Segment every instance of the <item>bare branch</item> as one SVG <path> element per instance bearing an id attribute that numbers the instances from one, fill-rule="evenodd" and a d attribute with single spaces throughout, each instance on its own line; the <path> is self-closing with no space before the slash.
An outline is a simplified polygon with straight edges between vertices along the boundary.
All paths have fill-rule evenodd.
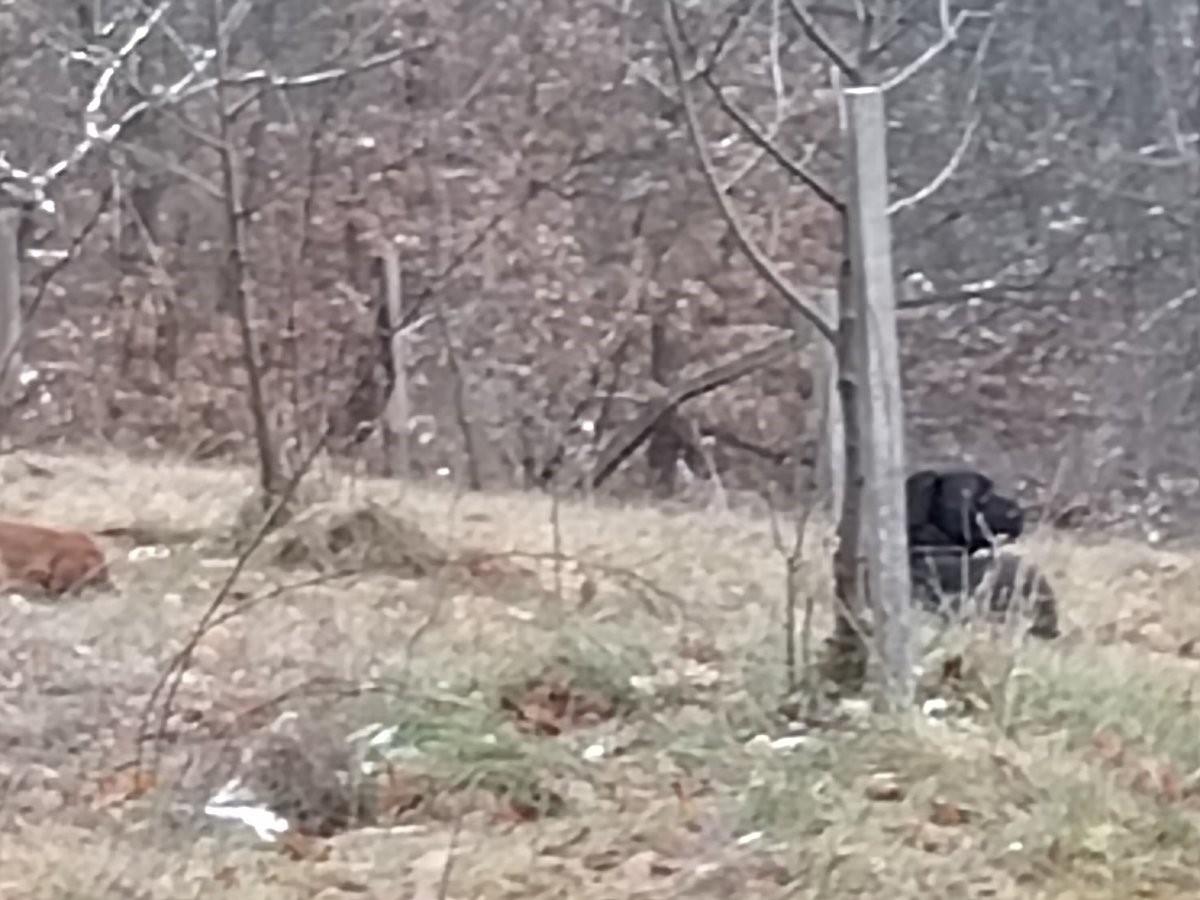
<path id="1" fill-rule="evenodd" d="M 722 87 L 716 83 L 710 74 L 706 73 L 701 76 L 722 109 L 743 131 L 750 140 L 757 145 L 789 173 L 808 187 L 822 200 L 840 213 L 844 212 L 845 205 L 829 186 L 808 170 L 804 162 L 795 160 L 785 153 L 772 138 L 762 132 L 750 118 L 727 98 Z"/>
<path id="2" fill-rule="evenodd" d="M 862 85 L 865 80 L 861 70 L 847 59 L 845 55 L 838 50 L 829 36 L 806 8 L 804 0 L 787 0 L 788 5 L 806 35 L 831 61 L 853 85 Z"/>
<path id="3" fill-rule="evenodd" d="M 151 96 L 134 104 L 115 120 L 103 126 L 97 120 L 104 93 L 123 62 L 146 38 L 173 0 L 165 0 L 134 33 L 99 79 L 85 113 L 85 136 L 66 157 L 51 166 L 43 174 L 35 174 L 16 169 L 0 157 L 0 172 L 15 181 L 24 183 L 31 191 L 33 200 L 40 204 L 47 204 L 46 189 L 100 146 L 111 145 L 129 125 L 151 109 L 179 104 L 222 87 L 259 85 L 279 90 L 310 87 L 331 82 L 390 64 L 409 54 L 426 50 L 437 44 L 433 41 L 411 47 L 395 48 L 372 56 L 356 64 L 332 67 L 296 76 L 281 76 L 258 70 L 196 82 L 212 64 L 216 56 L 215 48 L 208 48 L 192 59 L 190 70 L 169 86 L 154 89 Z"/>
<path id="4" fill-rule="evenodd" d="M 616 434 L 600 452 L 591 472 L 586 478 L 586 486 L 594 490 L 612 475 L 626 459 L 630 457 L 649 435 L 659 420 L 683 403 L 736 381 L 757 370 L 784 360 L 795 350 L 795 336 L 788 335 L 764 346 L 700 373 L 669 389 L 661 396 L 650 401 L 646 408 Z"/>
<path id="5" fill-rule="evenodd" d="M 879 86 L 886 92 L 901 85 L 912 77 L 940 54 L 957 39 L 959 31 L 966 22 L 975 19 L 994 19 L 993 14 L 975 11 L 960 11 L 951 22 L 949 18 L 948 0 L 943 0 L 940 10 L 943 29 L 941 37 L 924 51 L 914 60 Z"/>
<path id="6" fill-rule="evenodd" d="M 835 341 L 834 328 L 814 307 L 802 300 L 800 292 L 788 280 L 754 242 L 736 210 L 721 187 L 695 107 L 695 102 L 683 71 L 681 56 L 681 43 L 673 0 L 663 0 L 663 18 L 671 64 L 691 137 L 707 183 L 728 225 L 739 245 L 758 273 L 779 292 L 787 304 L 803 317 L 828 341 Z"/>
<path id="7" fill-rule="evenodd" d="M 85 133 L 87 137 L 97 141 L 103 139 L 97 124 L 100 117 L 100 108 L 114 77 L 136 50 L 151 34 L 155 25 L 166 14 L 174 0 L 163 0 L 130 35 L 126 42 L 116 53 L 94 84 L 90 100 L 85 108 Z"/>
<path id="8" fill-rule="evenodd" d="M 824 201 L 840 213 L 844 212 L 844 205 L 831 188 L 808 170 L 806 165 L 821 142 L 815 141 L 803 161 L 794 160 L 781 149 L 774 139 L 774 134 L 769 135 L 760 130 L 750 117 L 728 99 L 722 87 L 715 81 L 714 74 L 718 61 L 715 55 L 710 64 L 700 69 L 696 76 L 706 84 L 723 110 L 745 133 L 750 140 L 794 177 L 811 189 Z M 772 71 L 777 100 L 783 95 L 782 72 L 773 64 Z M 750 164 L 724 187 L 726 191 L 743 176 L 757 160 L 752 160 Z M 782 110 L 782 103 L 776 103 L 777 121 L 771 132 L 776 132 L 781 125 L 779 118 Z M 693 53 L 698 52 L 685 35 L 680 34 L 681 42 Z M 675 98 L 668 96 L 675 103 Z"/>
<path id="9" fill-rule="evenodd" d="M 396 48 L 373 56 L 354 65 L 336 66 L 300 75 L 290 76 L 275 75 L 261 69 L 229 76 L 224 80 L 227 86 L 267 85 L 276 89 L 290 89 L 310 87 L 358 74 L 393 63 L 413 53 L 431 49 L 437 45 L 436 39 L 419 45 Z M 212 89 L 217 84 L 214 78 L 189 90 L 188 95 Z"/>
<path id="10" fill-rule="evenodd" d="M 32 299 L 24 310 L 23 319 L 27 325 L 34 322 L 46 295 L 57 276 L 78 257 L 83 245 L 98 226 L 104 213 L 113 197 L 114 189 L 110 184 L 102 194 L 92 214 L 80 230 L 72 239 L 67 249 L 61 252 L 50 267 L 40 275 L 37 288 Z M 25 343 L 33 333 L 33 329 L 28 327 L 22 331 L 21 338 L 0 361 L 0 383 L 3 383 L 15 355 L 23 350 Z"/>
<path id="11" fill-rule="evenodd" d="M 85 158 L 97 147 L 112 144 L 125 128 L 153 107 L 164 105 L 182 98 L 186 89 L 215 60 L 216 52 L 210 48 L 198 58 L 191 71 L 151 99 L 140 101 L 131 107 L 114 122 L 103 128 L 89 122 L 88 136 L 77 144 L 67 156 L 47 169 L 43 175 L 32 177 L 32 183 L 43 195 L 45 189 Z"/>
<path id="12" fill-rule="evenodd" d="M 915 206 L 935 193 L 950 180 L 961 165 L 981 119 L 981 114 L 977 110 L 968 122 L 961 135 L 958 143 L 946 164 L 926 185 L 909 196 L 893 202 L 888 209 L 888 214 L 893 215 Z M 977 100 L 982 79 L 983 62 L 995 31 L 997 19 L 993 18 L 989 24 L 976 51 L 972 66 L 974 76 L 964 106 L 968 108 L 974 106 Z"/>
<path id="13" fill-rule="evenodd" d="M 959 142 L 947 163 L 927 184 L 912 194 L 889 205 L 888 214 L 893 215 L 915 206 L 931 196 L 953 177 L 965 156 L 981 118 L 977 113 L 968 123 L 961 136 Z"/>
<path id="14" fill-rule="evenodd" d="M 782 70 L 781 59 L 781 34 L 782 30 L 780 20 L 781 0 L 771 0 L 771 25 L 769 39 L 769 66 L 771 77 L 773 96 L 773 120 L 767 136 L 769 140 L 774 141 L 783 125 L 788 104 L 788 94 Z M 758 145 L 757 150 L 753 152 L 743 165 L 729 180 L 726 185 L 727 191 L 750 174 L 762 160 L 765 150 L 762 145 Z"/>

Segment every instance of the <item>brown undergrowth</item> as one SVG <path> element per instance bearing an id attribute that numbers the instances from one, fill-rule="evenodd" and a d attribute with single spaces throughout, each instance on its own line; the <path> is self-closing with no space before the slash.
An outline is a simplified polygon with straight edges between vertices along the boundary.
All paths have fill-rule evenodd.
<path id="1" fill-rule="evenodd" d="M 1027 549 L 1045 568 L 1063 599 L 1064 636 L 1055 643 L 1019 647 L 983 631 L 923 632 L 920 710 L 898 720 L 873 715 L 866 700 L 824 704 L 801 722 L 783 716 L 782 567 L 769 522 L 728 514 L 670 514 L 650 508 L 563 504 L 555 538 L 549 500 L 534 496 L 456 495 L 437 486 L 368 482 L 317 471 L 303 506 L 249 561 L 222 616 L 201 637 L 166 718 L 157 767 L 134 768 L 138 721 L 150 689 L 234 564 L 233 532 L 252 474 L 169 462 L 41 456 L 0 459 L 5 514 L 118 532 L 106 540 L 117 590 L 53 604 L 6 596 L 0 603 L 0 896 L 16 898 L 123 897 L 718 897 L 1184 897 L 1199 891 L 1200 745 L 1195 742 L 1200 554 L 1111 541 L 1042 539 Z M 244 766 L 247 747 L 287 719 L 297 747 L 337 768 L 356 803 L 354 819 L 334 833 L 263 843 L 245 826 L 204 816 L 204 802 Z M 828 606 L 828 570 L 820 563 L 804 576 L 821 609 Z M 826 535 L 814 527 L 809 559 L 822 560 Z"/>

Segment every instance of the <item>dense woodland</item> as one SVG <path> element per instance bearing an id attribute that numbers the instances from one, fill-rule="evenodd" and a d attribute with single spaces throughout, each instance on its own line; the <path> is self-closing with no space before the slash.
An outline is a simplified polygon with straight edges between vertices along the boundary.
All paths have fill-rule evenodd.
<path id="1" fill-rule="evenodd" d="M 477 487 L 572 487 L 595 479 L 607 445 L 656 398 L 797 328 L 802 350 L 689 399 L 599 486 L 604 493 L 687 495 L 715 479 L 734 497 L 785 498 L 820 447 L 821 346 L 749 261 L 707 184 L 681 105 L 656 2 L 404 0 L 137 3 L 82 0 L 74 3 L 8 5 L 0 14 L 0 122 L 8 185 L 70 160 L 45 188 L 56 209 L 28 214 L 22 234 L 27 341 L 2 436 L 10 446 L 112 446 L 209 458 L 255 458 L 237 304 L 250 309 L 271 441 L 286 470 L 328 427 L 335 453 L 382 469 L 378 418 L 395 376 L 386 347 L 396 324 L 406 336 L 411 473 Z M 851 0 L 678 3 L 690 88 L 700 107 L 704 146 L 738 220 L 783 274 L 818 304 L 833 292 L 843 248 L 836 213 L 810 182 L 841 189 L 845 177 L 836 88 L 859 76 L 889 85 L 890 153 L 910 462 L 973 461 L 1037 505 L 1052 494 L 1075 516 L 1122 520 L 1146 533 L 1183 531 L 1200 499 L 1193 433 L 1200 411 L 1196 212 L 1200 197 L 1200 16 L 1190 2 L 1050 4 L 1036 0 L 882 3 L 864 20 Z M 403 322 L 386 320 L 380 245 L 399 251 Z"/>

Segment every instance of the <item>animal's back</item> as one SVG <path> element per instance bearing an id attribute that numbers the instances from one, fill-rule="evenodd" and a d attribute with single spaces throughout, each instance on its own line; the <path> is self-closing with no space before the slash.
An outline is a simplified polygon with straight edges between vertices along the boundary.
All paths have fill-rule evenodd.
<path id="1" fill-rule="evenodd" d="M 62 594 L 85 585 L 112 586 L 103 552 L 92 538 L 80 531 L 54 528 L 33 523 L 0 519 L 0 581 L 15 586 L 36 586 L 55 594 Z"/>

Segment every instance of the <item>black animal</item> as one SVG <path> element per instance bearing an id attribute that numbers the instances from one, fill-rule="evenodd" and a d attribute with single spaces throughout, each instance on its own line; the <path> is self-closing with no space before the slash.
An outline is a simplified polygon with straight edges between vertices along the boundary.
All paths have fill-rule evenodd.
<path id="1" fill-rule="evenodd" d="M 1047 580 L 1034 565 L 1010 554 L 997 552 L 996 544 L 1002 539 L 1016 540 L 1024 531 L 1024 515 L 1018 503 L 995 492 L 992 480 L 977 471 L 965 470 L 942 472 L 924 470 L 911 474 L 906 482 L 907 524 L 910 574 L 914 602 L 943 614 L 961 611 L 961 599 L 968 597 L 994 614 L 1005 614 L 1015 601 L 1032 620 L 1029 634 L 1049 639 L 1059 634 L 1056 596 Z"/>
<path id="2" fill-rule="evenodd" d="M 1010 553 L 968 555 L 952 548 L 925 548 L 910 553 L 910 571 L 914 602 L 931 612 L 946 616 L 963 614 L 963 599 L 987 614 L 1003 617 L 1016 605 L 1015 613 L 1030 619 L 1029 635 L 1050 640 L 1060 635 L 1056 595 L 1048 581 L 1035 565 Z"/>
<path id="3" fill-rule="evenodd" d="M 1019 505 L 1013 500 L 996 493 L 991 479 L 981 473 L 969 470 L 942 472 L 923 470 L 909 476 L 906 482 L 907 522 L 910 547 L 933 546 L 957 547 L 971 552 L 992 547 L 998 538 L 1017 539 L 1024 531 L 1024 515 Z"/>

